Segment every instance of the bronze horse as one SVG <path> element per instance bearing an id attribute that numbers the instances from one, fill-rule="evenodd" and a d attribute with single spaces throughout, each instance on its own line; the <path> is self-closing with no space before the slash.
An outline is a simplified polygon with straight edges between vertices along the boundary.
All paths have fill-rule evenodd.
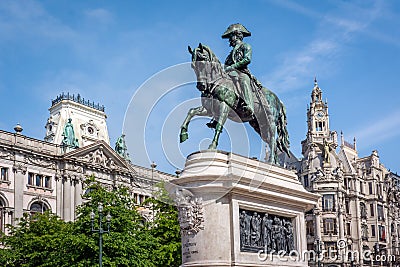
<path id="1" fill-rule="evenodd" d="M 243 123 L 247 121 L 268 145 L 269 149 L 268 163 L 278 164 L 278 150 L 285 153 L 289 156 L 289 142 L 287 129 L 286 112 L 284 105 L 273 92 L 262 86 L 255 77 L 250 74 L 252 79 L 252 85 L 254 96 L 254 114 L 248 114 L 247 110 L 243 109 L 244 103 L 243 98 L 240 91 L 231 78 L 224 70 L 222 65 L 210 48 L 200 43 L 198 47 L 193 50 L 188 46 L 189 51 L 192 56 L 192 65 L 197 77 L 197 87 L 201 92 L 201 97 L 202 106 L 190 109 L 181 127 L 180 136 L 180 142 L 185 142 L 188 138 L 188 126 L 191 120 L 195 116 L 205 116 L 213 118 L 207 126 L 215 129 L 214 137 L 208 149 L 216 149 L 218 144 L 219 137 L 225 123 L 228 118 L 234 121 Z"/>

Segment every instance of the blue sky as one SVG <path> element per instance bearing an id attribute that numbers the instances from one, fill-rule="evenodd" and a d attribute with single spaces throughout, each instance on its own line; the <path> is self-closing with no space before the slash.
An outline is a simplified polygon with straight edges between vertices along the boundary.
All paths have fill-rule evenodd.
<path id="1" fill-rule="evenodd" d="M 276 92 L 287 107 L 291 148 L 297 156 L 301 156 L 300 143 L 306 136 L 306 107 L 309 102 L 315 74 L 329 104 L 331 130 L 343 131 L 347 141 L 356 137 L 360 156 L 368 156 L 375 148 L 386 167 L 398 172 L 399 167 L 400 107 L 399 73 L 400 67 L 400 3 L 396 1 L 321 1 L 317 0 L 301 1 L 274 0 L 256 1 L 200 1 L 133 1 L 12 1 L 2 0 L 0 5 L 0 93 L 2 97 L 0 129 L 10 131 L 20 121 L 26 135 L 43 140 L 50 101 L 62 92 L 80 93 L 84 97 L 106 105 L 111 143 L 124 131 L 127 137 L 129 151 L 134 163 L 147 166 L 154 160 L 161 170 L 172 172 L 177 168 L 182 168 L 186 155 L 206 146 L 211 133 L 204 125 L 206 119 L 194 121 L 189 131 L 190 138 L 186 143 L 178 144 L 178 127 L 183 120 L 187 109 L 197 105 L 199 93 L 191 83 L 175 85 L 193 79 L 185 65 L 175 66 L 190 60 L 186 45 L 196 46 L 200 42 L 208 44 L 222 61 L 230 50 L 227 42 L 220 37 L 229 24 L 239 22 L 245 25 L 253 35 L 245 40 L 253 46 L 253 59 L 249 69 L 265 86 Z M 250 156 L 262 157 L 263 145 L 250 128 L 230 123 L 221 138 L 221 148 Z M 180 74 L 184 79 L 176 79 L 177 70 L 181 70 Z M 140 108 L 147 105 L 148 113 L 144 114 Z"/>

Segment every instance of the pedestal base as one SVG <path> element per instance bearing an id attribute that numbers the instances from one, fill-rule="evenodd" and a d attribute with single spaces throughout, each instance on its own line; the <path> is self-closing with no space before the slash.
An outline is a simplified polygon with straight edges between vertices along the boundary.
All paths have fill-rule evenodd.
<path id="1" fill-rule="evenodd" d="M 302 257 L 306 252 L 306 232 L 304 216 L 304 212 L 313 208 L 319 196 L 306 191 L 298 180 L 297 176 L 293 172 L 283 168 L 230 153 L 207 150 L 191 154 L 188 158 L 184 169 L 180 178 L 175 179 L 173 183 L 178 186 L 177 194 L 179 205 L 182 234 L 182 242 L 183 266 L 305 266 L 309 263 Z M 285 251 L 280 254 L 274 249 Z"/>

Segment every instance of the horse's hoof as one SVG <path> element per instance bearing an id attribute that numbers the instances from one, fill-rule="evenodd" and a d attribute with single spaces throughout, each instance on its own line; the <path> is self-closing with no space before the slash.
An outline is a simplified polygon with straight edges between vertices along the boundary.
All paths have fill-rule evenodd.
<path id="1" fill-rule="evenodd" d="M 209 145 L 208 149 L 211 150 L 216 150 L 217 146 L 217 144 L 213 142 Z"/>
<path id="2" fill-rule="evenodd" d="M 218 122 L 214 120 L 212 120 L 208 123 L 206 123 L 206 124 L 208 128 L 212 128 L 215 129 L 217 125 Z"/>
<path id="3" fill-rule="evenodd" d="M 188 138 L 188 133 L 186 132 L 182 133 L 180 135 L 180 143 L 181 143 L 187 140 Z"/>

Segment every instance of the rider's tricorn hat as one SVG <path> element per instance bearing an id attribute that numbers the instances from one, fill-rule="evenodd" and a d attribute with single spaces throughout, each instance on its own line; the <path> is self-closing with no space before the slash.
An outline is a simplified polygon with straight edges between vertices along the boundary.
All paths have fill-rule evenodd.
<path id="1" fill-rule="evenodd" d="M 229 38 L 230 34 L 234 32 L 241 32 L 243 35 L 243 37 L 251 36 L 251 33 L 242 25 L 238 23 L 234 24 L 231 24 L 224 33 L 223 32 L 222 38 L 226 39 Z"/>

